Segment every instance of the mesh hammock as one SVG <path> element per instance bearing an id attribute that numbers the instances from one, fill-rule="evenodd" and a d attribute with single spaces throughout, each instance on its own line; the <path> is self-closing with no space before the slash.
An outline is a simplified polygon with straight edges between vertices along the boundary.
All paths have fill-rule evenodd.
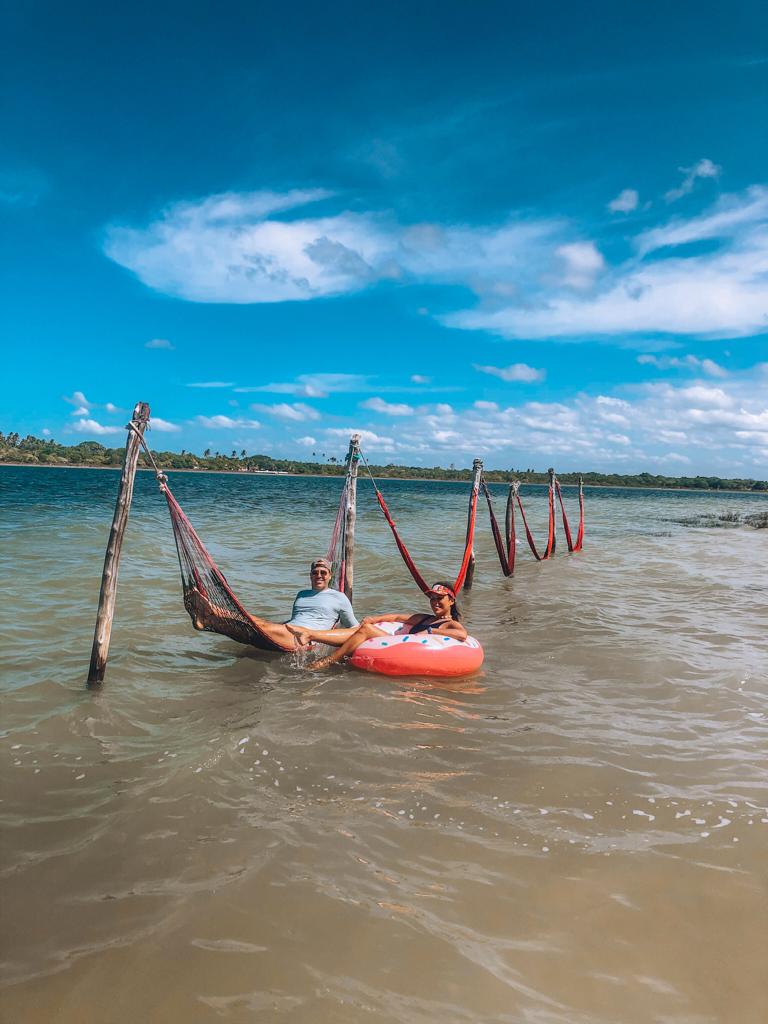
<path id="1" fill-rule="evenodd" d="M 168 505 L 181 572 L 184 605 L 195 629 L 213 632 L 266 651 L 286 652 L 294 648 L 278 644 L 262 631 L 256 621 L 241 604 L 197 534 L 185 513 L 170 490 L 165 479 L 160 479 L 160 486 Z M 346 580 L 346 513 L 348 502 L 348 482 L 345 482 L 326 558 L 333 564 L 332 584 L 342 591 Z"/>

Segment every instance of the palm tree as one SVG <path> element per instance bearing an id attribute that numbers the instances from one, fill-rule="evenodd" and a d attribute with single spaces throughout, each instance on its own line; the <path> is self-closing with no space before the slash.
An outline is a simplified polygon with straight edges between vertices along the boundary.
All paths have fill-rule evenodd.
<path id="1" fill-rule="evenodd" d="M 245 459 L 247 453 L 245 448 L 244 447 L 241 451 L 241 456 L 240 454 L 241 459 Z"/>
<path id="2" fill-rule="evenodd" d="M 205 458 L 209 458 L 211 454 L 211 450 L 210 448 L 206 448 L 204 452 L 204 456 Z"/>

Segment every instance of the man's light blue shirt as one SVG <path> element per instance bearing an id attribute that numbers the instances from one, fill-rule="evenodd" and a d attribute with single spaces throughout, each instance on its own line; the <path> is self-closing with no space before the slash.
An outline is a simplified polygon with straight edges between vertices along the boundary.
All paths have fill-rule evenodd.
<path id="1" fill-rule="evenodd" d="M 294 601 L 292 612 L 288 624 L 315 630 L 330 630 L 337 622 L 344 627 L 357 627 L 359 624 L 354 614 L 350 600 L 342 593 L 330 587 L 323 590 L 306 589 L 298 592 Z"/>

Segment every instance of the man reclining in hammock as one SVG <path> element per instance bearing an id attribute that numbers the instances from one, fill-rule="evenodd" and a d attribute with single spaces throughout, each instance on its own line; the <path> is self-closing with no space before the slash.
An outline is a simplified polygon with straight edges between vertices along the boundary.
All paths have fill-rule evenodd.
<path id="1" fill-rule="evenodd" d="M 314 637 L 331 631 L 342 640 L 353 633 L 359 625 L 347 596 L 329 586 L 332 574 L 332 564 L 325 558 L 319 558 L 311 563 L 310 572 L 311 589 L 299 591 L 295 597 L 290 619 L 284 623 L 275 623 L 251 615 L 251 620 L 275 644 L 286 649 L 303 646 L 300 636 L 304 631 L 311 631 Z M 342 628 L 332 629 L 337 622 Z"/>

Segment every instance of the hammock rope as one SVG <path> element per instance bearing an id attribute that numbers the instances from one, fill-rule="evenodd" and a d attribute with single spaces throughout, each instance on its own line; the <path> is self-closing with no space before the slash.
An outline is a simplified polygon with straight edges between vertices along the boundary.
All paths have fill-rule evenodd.
<path id="1" fill-rule="evenodd" d="M 383 496 L 375 480 L 365 457 L 361 451 L 361 457 L 374 489 L 379 506 L 391 530 L 396 544 L 405 564 L 418 587 L 425 593 L 429 593 L 430 587 L 417 567 L 407 547 L 401 537 Z M 454 592 L 458 593 L 464 583 L 472 555 L 479 490 L 479 485 L 475 484 L 472 492 L 465 545 L 459 572 L 453 586 Z"/>
<path id="2" fill-rule="evenodd" d="M 562 494 L 559 482 L 555 476 L 554 481 L 556 493 L 559 501 L 562 517 L 563 526 L 569 553 L 581 551 L 583 547 L 584 527 L 584 506 L 583 483 L 581 476 L 579 479 L 578 491 L 579 507 L 579 526 L 578 524 L 576 543 L 573 542 L 571 531 L 565 508 Z"/>
<path id="3" fill-rule="evenodd" d="M 514 496 L 519 485 L 517 481 L 510 486 L 507 501 L 505 517 L 505 538 L 502 537 L 493 506 L 491 494 L 484 476 L 480 482 L 487 502 L 492 533 L 502 572 L 507 577 L 513 575 L 516 555 L 516 539 L 514 515 Z"/>

